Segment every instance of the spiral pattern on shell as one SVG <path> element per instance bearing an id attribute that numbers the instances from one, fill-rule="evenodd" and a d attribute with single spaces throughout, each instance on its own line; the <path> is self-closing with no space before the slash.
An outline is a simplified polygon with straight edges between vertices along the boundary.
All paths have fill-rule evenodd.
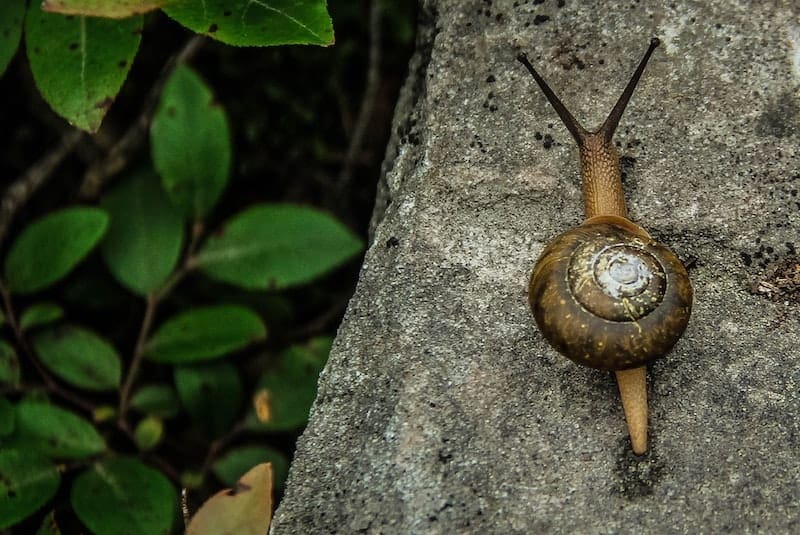
<path id="1" fill-rule="evenodd" d="M 611 223 L 588 223 L 559 235 L 545 248 L 534 269 L 529 286 L 529 302 L 539 328 L 550 343 L 560 352 L 577 363 L 598 369 L 619 370 L 637 367 L 663 356 L 670 350 L 686 328 L 691 311 L 692 287 L 684 266 L 674 253 L 658 242 Z"/>

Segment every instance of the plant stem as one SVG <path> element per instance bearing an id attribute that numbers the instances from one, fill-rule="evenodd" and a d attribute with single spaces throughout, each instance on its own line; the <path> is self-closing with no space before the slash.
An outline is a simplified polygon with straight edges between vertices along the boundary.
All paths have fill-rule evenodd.
<path id="1" fill-rule="evenodd" d="M 154 317 L 160 303 L 192 269 L 193 254 L 201 238 L 203 230 L 203 223 L 197 220 L 193 225 L 190 241 L 187 247 L 181 264 L 160 288 L 150 293 L 147 297 L 145 312 L 134 350 L 130 366 L 121 390 L 118 411 L 118 421 L 120 425 L 127 425 L 125 420 L 127 412 L 131 391 L 136 380 L 144 355 L 144 349 L 151 330 Z"/>
<path id="2" fill-rule="evenodd" d="M 31 196 L 43 186 L 52 175 L 55 170 L 74 149 L 84 137 L 84 133 L 78 130 L 72 130 L 62 136 L 58 144 L 42 157 L 22 175 L 18 178 L 7 188 L 0 203 L 0 242 L 4 239 L 13 219 L 17 212 L 28 200 Z"/>
<path id="3" fill-rule="evenodd" d="M 359 153 L 362 149 L 374 108 L 380 85 L 381 49 L 382 30 L 381 17 L 383 9 L 381 0 L 373 0 L 370 7 L 369 29 L 369 45 L 366 81 L 364 91 L 344 161 L 336 184 L 339 203 L 343 202 L 347 189 L 351 186 L 355 164 Z"/>
<path id="4" fill-rule="evenodd" d="M 0 283 L 0 292 L 7 321 L 10 325 L 19 346 L 41 376 L 47 391 L 62 398 L 89 413 L 93 412 L 95 408 L 93 404 L 68 390 L 61 387 L 42 364 L 28 344 L 26 339 L 17 319 L 10 292 L 4 284 Z"/>
<path id="5" fill-rule="evenodd" d="M 118 413 L 118 419 L 122 425 L 125 420 L 131 390 L 138 374 L 144 354 L 144 347 L 150 332 L 151 327 L 158 303 L 158 299 L 155 293 L 148 295 L 146 307 L 142 323 L 137 339 L 131 363 L 124 382 L 120 392 L 120 397 Z"/>
<path id="6" fill-rule="evenodd" d="M 218 455 L 220 451 L 224 449 L 227 445 L 237 438 L 245 429 L 245 421 L 243 420 L 238 422 L 238 423 L 224 435 L 211 442 L 202 466 L 201 471 L 202 476 L 204 479 L 211 465 Z"/>

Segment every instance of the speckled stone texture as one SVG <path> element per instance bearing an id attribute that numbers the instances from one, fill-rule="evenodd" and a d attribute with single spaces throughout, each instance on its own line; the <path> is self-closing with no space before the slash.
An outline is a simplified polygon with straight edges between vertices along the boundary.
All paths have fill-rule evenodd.
<path id="1" fill-rule="evenodd" d="M 610 2 L 479 0 L 427 0 L 422 3 L 419 43 L 398 108 L 376 209 L 374 236 L 358 286 L 324 372 L 308 429 L 300 440 L 284 498 L 271 529 L 274 535 L 305 533 L 800 533 L 800 304 L 751 290 L 776 261 L 786 261 L 800 245 L 800 5 L 796 2 Z M 578 149 L 515 55 L 524 50 L 580 122 L 592 127 L 603 121 L 654 35 L 662 38 L 617 132 L 631 217 L 690 264 L 696 302 L 686 334 L 668 357 L 650 367 L 651 451 L 640 459 L 631 454 L 615 384 L 610 374 L 579 367 L 551 350 L 535 327 L 525 300 L 531 266 L 549 239 L 582 220 Z"/>

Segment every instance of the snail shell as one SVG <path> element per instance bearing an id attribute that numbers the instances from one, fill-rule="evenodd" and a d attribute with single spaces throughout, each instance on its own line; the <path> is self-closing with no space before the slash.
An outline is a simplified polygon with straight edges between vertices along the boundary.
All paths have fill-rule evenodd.
<path id="1" fill-rule="evenodd" d="M 536 322 L 546 339 L 561 353 L 577 363 L 602 370 L 620 370 L 638 367 L 666 355 L 684 331 L 689 320 L 692 302 L 692 287 L 686 270 L 675 254 L 663 245 L 653 240 L 644 230 L 622 217 L 604 216 L 589 219 L 582 225 L 557 236 L 543 251 L 534 268 L 529 287 L 529 301 Z"/>

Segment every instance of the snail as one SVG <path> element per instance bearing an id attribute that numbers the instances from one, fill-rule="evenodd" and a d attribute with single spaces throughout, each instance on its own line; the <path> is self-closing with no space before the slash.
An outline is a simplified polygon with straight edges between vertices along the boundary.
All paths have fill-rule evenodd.
<path id="1" fill-rule="evenodd" d="M 536 263 L 530 279 L 528 297 L 535 321 L 542 334 L 555 349 L 577 363 L 594 368 L 615 371 L 633 451 L 638 455 L 647 451 L 647 413 L 646 364 L 667 354 L 685 330 L 690 317 L 693 291 L 686 269 L 674 253 L 651 237 L 646 230 L 628 219 L 618 154 L 612 141 L 613 134 L 651 55 L 660 42 L 653 38 L 648 49 L 619 99 L 602 126 L 594 132 L 588 131 L 578 123 L 522 53 L 517 58 L 528 70 L 579 146 L 586 220 L 581 225 L 558 236 L 546 246 Z"/>

